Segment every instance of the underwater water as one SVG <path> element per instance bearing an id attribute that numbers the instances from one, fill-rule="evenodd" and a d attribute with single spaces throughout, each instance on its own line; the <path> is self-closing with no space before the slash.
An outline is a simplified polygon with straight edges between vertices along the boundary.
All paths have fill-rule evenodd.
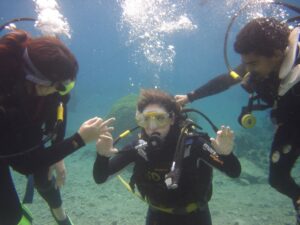
<path id="1" fill-rule="evenodd" d="M 67 135 L 72 135 L 84 120 L 94 116 L 107 117 L 115 103 L 122 97 L 138 93 L 143 88 L 159 88 L 173 94 L 185 94 L 197 88 L 217 75 L 226 71 L 223 54 L 224 36 L 231 17 L 243 4 L 256 1 L 235 0 L 72 0 L 59 0 L 60 11 L 69 23 L 71 39 L 63 35 L 62 39 L 77 57 L 80 69 L 69 107 Z M 240 179 L 231 179 L 216 171 L 214 175 L 214 193 L 210 203 L 213 225 L 295 225 L 294 209 L 290 200 L 273 189 L 268 184 L 268 156 L 274 128 L 268 118 L 268 112 L 257 112 L 258 125 L 253 130 L 245 130 L 238 125 L 237 118 L 243 105 L 247 105 L 248 95 L 238 85 L 221 94 L 196 101 L 188 106 L 202 111 L 218 126 L 225 124 L 233 128 L 236 134 L 236 152 L 242 164 L 242 174 Z M 117 178 L 113 178 L 104 184 L 98 185 L 93 181 L 92 170 L 95 157 L 95 144 L 90 144 L 65 159 L 68 175 L 66 184 L 62 191 L 64 207 L 75 224 L 88 225 L 144 225 L 147 208 L 146 204 L 127 191 Z M 281 7 L 253 4 L 237 19 L 229 33 L 228 52 L 229 60 L 232 66 L 239 65 L 239 56 L 233 52 L 233 40 L 238 31 L 249 19 L 259 16 L 271 16 L 281 19 L 294 15 L 291 11 Z M 34 1 L 29 0 L 0 0 L 0 24 L 14 18 L 23 17 L 37 17 Z M 51 225 L 55 223 L 46 204 L 36 192 L 33 204 L 28 206 L 34 217 L 34 225 Z M 26 178 L 14 172 L 14 178 L 20 198 L 24 195 Z M 29 22 L 21 22 L 16 24 L 18 28 L 26 29 L 34 35 L 39 35 L 39 31 Z M 209 125 L 200 118 L 199 123 L 209 134 L 214 135 Z M 293 170 L 293 176 L 300 182 L 299 166 Z M 121 175 L 130 179 L 130 167 Z M 299 6 L 299 0 L 285 1 Z"/>

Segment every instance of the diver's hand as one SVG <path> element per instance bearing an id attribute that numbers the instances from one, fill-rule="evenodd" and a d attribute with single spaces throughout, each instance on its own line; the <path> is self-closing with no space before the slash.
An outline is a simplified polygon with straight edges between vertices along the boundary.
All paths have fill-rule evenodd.
<path id="1" fill-rule="evenodd" d="M 186 105 L 189 101 L 188 96 L 186 95 L 175 95 L 175 99 L 177 103 L 178 103 L 182 106 Z"/>
<path id="2" fill-rule="evenodd" d="M 216 139 L 212 138 L 210 139 L 213 147 L 216 151 L 218 153 L 222 155 L 228 155 L 232 152 L 234 143 L 234 133 L 230 128 L 230 127 L 221 126 L 221 129 L 217 132 L 217 136 Z"/>
<path id="3" fill-rule="evenodd" d="M 107 132 L 104 134 L 99 135 L 99 137 L 96 143 L 96 145 L 97 153 L 102 156 L 109 157 L 110 157 L 117 153 L 118 151 L 117 149 L 113 147 L 113 138 L 110 132 Z"/>
<path id="4" fill-rule="evenodd" d="M 98 136 L 107 132 L 111 132 L 113 129 L 113 127 L 108 127 L 112 124 L 111 123 L 115 121 L 115 118 L 111 118 L 104 121 L 100 118 L 99 117 L 95 117 L 93 118 L 88 120 L 82 124 L 78 131 L 78 132 L 85 144 L 89 143 L 89 142 L 97 140 Z"/>
<path id="5" fill-rule="evenodd" d="M 51 180 L 53 176 L 53 171 L 55 171 L 55 178 L 56 176 L 55 185 L 55 189 L 60 188 L 65 184 L 66 178 L 66 170 L 65 165 L 63 160 L 60 161 L 50 167 L 48 174 L 48 180 Z"/>

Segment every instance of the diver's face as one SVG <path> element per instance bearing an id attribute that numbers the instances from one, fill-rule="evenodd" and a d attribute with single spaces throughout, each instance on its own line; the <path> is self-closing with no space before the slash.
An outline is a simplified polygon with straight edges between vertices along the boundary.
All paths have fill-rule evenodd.
<path id="1" fill-rule="evenodd" d="M 242 54 L 241 56 L 243 64 L 246 66 L 246 70 L 255 76 L 255 78 L 259 80 L 263 80 L 267 78 L 273 72 L 278 72 L 282 61 L 282 57 L 280 55 L 276 54 L 270 57 L 263 56 L 252 53 L 248 54 Z"/>
<path id="2" fill-rule="evenodd" d="M 58 91 L 57 90 L 56 86 L 46 86 L 37 84 L 35 85 L 36 95 L 39 96 L 46 96 L 54 93 Z"/>
<path id="3" fill-rule="evenodd" d="M 164 108 L 157 104 L 151 104 L 147 106 L 146 106 L 142 113 L 140 114 L 141 118 L 140 123 L 137 115 L 137 118 L 139 125 L 143 127 L 147 135 L 150 136 L 154 133 L 158 133 L 163 140 L 166 137 L 169 132 L 171 127 L 174 123 L 174 118 L 169 116 L 169 114 Z"/>

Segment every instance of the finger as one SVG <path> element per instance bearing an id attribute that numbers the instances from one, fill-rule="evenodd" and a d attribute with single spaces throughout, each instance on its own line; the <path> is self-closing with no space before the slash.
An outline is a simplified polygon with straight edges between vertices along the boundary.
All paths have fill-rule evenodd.
<path id="1" fill-rule="evenodd" d="M 230 128 L 228 131 L 228 136 L 232 138 L 234 137 L 234 133 Z"/>
<path id="2" fill-rule="evenodd" d="M 117 154 L 118 152 L 119 151 L 115 148 L 113 148 L 111 152 L 114 154 Z"/>
<path id="3" fill-rule="evenodd" d="M 100 133 L 112 132 L 114 129 L 114 127 L 101 127 L 100 129 Z"/>
<path id="4" fill-rule="evenodd" d="M 230 132 L 231 130 L 229 126 L 226 126 L 225 128 L 225 132 L 226 136 L 230 135 Z"/>
<path id="5" fill-rule="evenodd" d="M 107 132 L 102 133 L 104 134 L 99 135 L 99 136 L 103 135 L 108 136 L 112 138 L 112 136 L 111 132 L 105 131 Z"/>
<path id="6" fill-rule="evenodd" d="M 222 130 L 218 130 L 217 132 L 217 136 L 221 136 L 223 132 Z"/>
<path id="7" fill-rule="evenodd" d="M 85 122 L 87 124 L 91 124 L 98 120 L 100 118 L 98 117 L 94 117 L 90 119 Z"/>
<path id="8" fill-rule="evenodd" d="M 210 138 L 211 144 L 213 148 L 216 148 L 217 144 L 216 139 L 214 138 Z"/>
<path id="9" fill-rule="evenodd" d="M 101 125 L 102 127 L 111 125 L 116 119 L 113 117 L 108 119 L 104 121 L 103 121 Z"/>
<path id="10" fill-rule="evenodd" d="M 112 137 L 112 134 L 109 132 L 103 132 L 103 133 L 99 135 L 99 137 L 103 136 L 107 136 Z"/>
<path id="11" fill-rule="evenodd" d="M 229 126 L 225 126 L 227 127 L 224 127 L 224 133 L 226 136 L 231 138 L 232 136 L 233 138 L 233 132 Z"/>
<path id="12" fill-rule="evenodd" d="M 106 135 L 102 134 L 104 135 L 100 135 L 100 139 L 103 140 L 112 140 L 113 139 L 112 136 Z"/>
<path id="13" fill-rule="evenodd" d="M 89 123 L 88 124 L 88 125 L 93 126 L 99 127 L 103 121 L 104 120 L 98 117 L 96 119 Z"/>

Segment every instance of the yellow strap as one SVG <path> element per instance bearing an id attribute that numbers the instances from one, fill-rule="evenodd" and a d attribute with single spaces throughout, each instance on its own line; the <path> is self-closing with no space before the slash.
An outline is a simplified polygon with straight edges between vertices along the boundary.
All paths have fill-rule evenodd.
<path id="1" fill-rule="evenodd" d="M 121 175 L 116 176 L 118 177 L 118 178 L 121 182 L 126 188 L 128 191 L 129 191 L 137 197 L 142 200 L 145 201 L 139 193 L 133 191 L 128 182 L 126 181 L 124 181 L 126 180 L 122 178 Z"/>

